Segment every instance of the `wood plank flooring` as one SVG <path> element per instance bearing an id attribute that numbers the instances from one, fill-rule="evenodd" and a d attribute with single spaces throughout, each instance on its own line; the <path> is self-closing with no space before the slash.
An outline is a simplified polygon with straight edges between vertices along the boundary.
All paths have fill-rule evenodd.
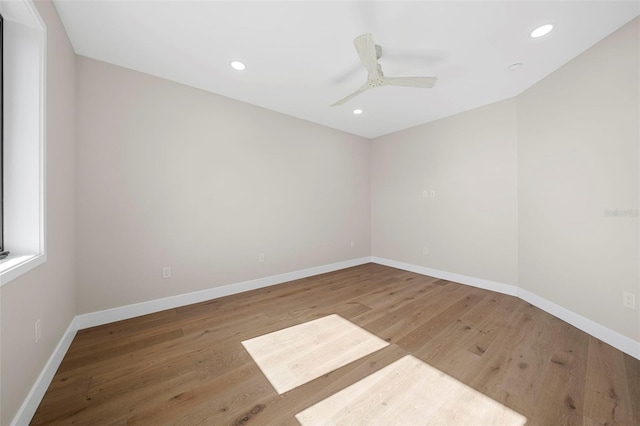
<path id="1" fill-rule="evenodd" d="M 333 314 L 242 342 L 246 350 L 278 393 L 282 394 L 381 349 L 390 344 L 338 315 Z"/>
<path id="2" fill-rule="evenodd" d="M 218 425 L 271 424 L 298 425 L 295 415 L 410 354 L 526 417 L 528 425 L 640 425 L 640 362 L 564 322 L 517 298 L 374 264 L 369 264 L 89 329 L 79 331 L 30 424 L 119 425 Z M 332 314 L 339 315 L 390 343 L 387 347 L 293 389 L 279 396 L 240 342 Z"/>
<path id="3" fill-rule="evenodd" d="M 448 425 L 452 424 L 469 425 L 501 425 L 522 426 L 527 422 L 525 417 L 410 355 L 408 355 L 296 415 L 296 419 L 304 426 L 329 425 L 370 425 L 374 424 L 387 425 Z"/>

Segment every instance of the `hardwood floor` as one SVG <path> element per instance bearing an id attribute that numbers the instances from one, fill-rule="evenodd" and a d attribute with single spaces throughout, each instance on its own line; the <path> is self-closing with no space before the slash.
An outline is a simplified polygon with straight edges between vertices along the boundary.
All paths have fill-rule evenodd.
<path id="1" fill-rule="evenodd" d="M 121 425 L 189 425 L 298 424 L 294 415 L 410 354 L 526 417 L 528 425 L 592 425 L 599 424 L 640 425 L 640 362 L 564 322 L 517 298 L 374 264 L 369 264 L 89 329 L 79 331 L 32 420 L 32 424 Z M 335 313 L 390 343 L 382 349 L 281 395 L 277 394 L 240 342 L 312 320 Z"/>
<path id="2" fill-rule="evenodd" d="M 332 314 L 324 317 L 280 330 L 242 342 L 244 347 L 278 393 L 282 394 L 366 356 L 389 345 L 390 344 L 336 314 Z"/>

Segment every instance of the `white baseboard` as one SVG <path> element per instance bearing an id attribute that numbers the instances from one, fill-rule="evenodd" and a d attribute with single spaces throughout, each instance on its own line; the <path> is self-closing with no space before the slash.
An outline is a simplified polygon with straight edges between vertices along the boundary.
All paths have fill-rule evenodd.
<path id="1" fill-rule="evenodd" d="M 31 421 L 56 372 L 68 350 L 78 330 L 75 317 L 71 322 L 37 379 L 11 423 L 12 426 L 17 426 L 28 425 Z"/>
<path id="2" fill-rule="evenodd" d="M 72 321 L 33 386 L 13 420 L 10 426 L 20 426 L 29 424 L 75 336 L 78 330 L 174 308 L 256 289 L 360 265 L 372 262 L 370 256 L 354 259 L 258 279 L 242 282 L 220 287 L 150 301 L 76 316 Z"/>
<path id="3" fill-rule="evenodd" d="M 372 257 L 371 261 L 375 263 L 432 277 L 448 280 L 453 282 L 460 283 L 509 295 L 516 296 L 518 288 L 516 286 L 504 284 L 483 279 L 468 276 L 429 268 L 377 257 Z"/>
<path id="4" fill-rule="evenodd" d="M 531 304 L 591 335 L 635 358 L 640 360 L 640 343 L 630 338 L 565 308 L 535 294 L 515 286 L 438 270 L 377 257 L 372 257 L 370 261 L 383 265 L 420 274 L 443 279 L 505 294 L 515 296 Z"/>
<path id="5" fill-rule="evenodd" d="M 261 288 L 282 283 L 364 264 L 371 262 L 371 257 L 364 257 L 301 270 L 257 279 L 185 294 L 125 306 L 76 316 L 76 322 L 79 329 L 87 328 L 174 308 L 188 305 Z"/>
<path id="6" fill-rule="evenodd" d="M 570 324 L 577 328 L 635 358 L 640 360 L 640 343 L 632 339 L 578 314 L 526 290 L 518 288 L 518 297 Z"/>

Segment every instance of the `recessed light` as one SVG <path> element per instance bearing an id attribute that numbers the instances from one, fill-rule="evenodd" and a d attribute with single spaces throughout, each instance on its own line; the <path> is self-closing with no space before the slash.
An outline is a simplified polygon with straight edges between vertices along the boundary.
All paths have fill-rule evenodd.
<path id="1" fill-rule="evenodd" d="M 530 35 L 532 38 L 536 38 L 541 37 L 547 34 L 553 29 L 553 25 L 551 24 L 545 24 L 533 30 Z"/>
<path id="2" fill-rule="evenodd" d="M 239 61 L 232 61 L 230 65 L 233 68 L 236 70 L 242 71 L 242 70 L 246 69 L 246 65 L 243 63 Z"/>
<path id="3" fill-rule="evenodd" d="M 361 109 L 354 109 L 353 112 L 353 114 L 358 115 L 363 113 L 363 110 Z"/>
<path id="4" fill-rule="evenodd" d="M 507 68 L 511 71 L 516 71 L 522 68 L 523 67 L 523 63 L 517 62 L 512 64 Z"/>

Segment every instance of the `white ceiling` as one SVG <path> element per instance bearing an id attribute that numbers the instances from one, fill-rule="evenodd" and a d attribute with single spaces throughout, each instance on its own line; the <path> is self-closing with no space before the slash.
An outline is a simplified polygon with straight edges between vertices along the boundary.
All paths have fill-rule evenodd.
<path id="1" fill-rule="evenodd" d="M 56 0 L 56 5 L 76 53 L 175 81 L 368 138 L 372 138 L 444 117 L 517 95 L 640 14 L 640 1 L 358 1 L 172 1 Z M 421 89 L 387 86 L 368 91 L 342 106 L 328 107 L 365 83 L 367 75 L 351 42 L 357 36 L 368 31 L 383 48 L 380 62 L 387 76 L 439 76 L 434 89 Z M 548 35 L 535 40 L 529 37 L 530 31 L 543 23 L 553 23 L 556 28 Z M 236 72 L 229 65 L 231 60 L 241 60 L 247 64 L 246 71 Z M 508 66 L 516 61 L 525 64 L 519 71 L 509 71 Z M 358 116 L 351 113 L 354 108 L 362 108 L 365 112 Z"/>

